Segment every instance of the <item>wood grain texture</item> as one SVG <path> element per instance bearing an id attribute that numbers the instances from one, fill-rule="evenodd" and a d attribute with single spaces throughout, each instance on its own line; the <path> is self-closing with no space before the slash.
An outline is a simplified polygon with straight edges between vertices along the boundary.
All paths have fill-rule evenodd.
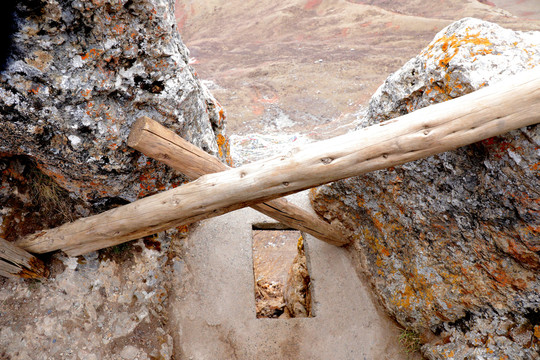
<path id="1" fill-rule="evenodd" d="M 230 167 L 182 138 L 148 117 L 140 117 L 133 126 L 128 141 L 128 145 L 133 148 L 152 158 L 156 159 L 183 173 L 191 179 L 196 179 L 203 175 L 228 170 Z M 333 225 L 320 218 L 316 215 L 290 203 L 285 199 L 275 199 L 261 204 L 251 205 L 255 210 L 259 211 L 292 228 L 306 232 L 328 243 L 339 246 L 347 244 L 348 240 L 343 231 L 338 225 Z"/>
<path id="2" fill-rule="evenodd" d="M 37 258 L 26 251 L 5 240 L 0 237 L 0 275 L 7 277 L 15 277 L 32 278 L 36 279 L 43 278 L 48 276 L 48 271 L 42 261 Z"/>
<path id="3" fill-rule="evenodd" d="M 130 204 L 29 236 L 19 241 L 17 245 L 32 252 L 45 252 L 62 249 L 71 255 L 77 255 L 148 235 L 173 227 L 193 222 L 330 182 L 401 164 L 449 150 L 540 122 L 540 67 L 523 73 L 459 98 L 425 108 L 392 120 L 338 137 L 304 146 L 283 156 L 279 156 L 215 174 L 205 175 L 195 181 L 180 187 L 136 201 Z"/>

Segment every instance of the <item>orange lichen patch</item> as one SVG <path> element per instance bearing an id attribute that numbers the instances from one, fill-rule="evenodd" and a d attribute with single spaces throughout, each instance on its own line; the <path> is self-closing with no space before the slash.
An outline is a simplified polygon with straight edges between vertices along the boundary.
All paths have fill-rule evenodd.
<path id="1" fill-rule="evenodd" d="M 99 121 L 106 120 L 112 124 L 118 123 L 116 122 L 120 121 L 111 114 L 111 108 L 104 104 L 97 104 L 91 101 L 87 101 L 86 106 L 87 110 L 85 111 L 87 115 Z M 116 133 L 118 132 L 113 128 L 108 125 L 108 134 L 114 134 L 105 138 L 109 141 L 117 138 Z"/>
<path id="2" fill-rule="evenodd" d="M 60 184 L 62 186 L 66 184 L 67 184 L 67 180 L 63 174 L 49 170 L 48 168 L 44 166 L 40 166 L 40 164 L 37 164 L 38 169 L 46 175 L 54 179 L 56 183 Z"/>
<path id="3" fill-rule="evenodd" d="M 85 54 L 81 56 L 81 58 L 82 60 L 93 59 L 97 58 L 102 52 L 102 50 L 92 48 Z"/>
<path id="4" fill-rule="evenodd" d="M 157 192 L 162 185 L 163 184 L 157 184 L 158 180 L 154 172 L 154 168 L 148 168 L 139 176 L 140 184 L 141 191 L 140 189 L 138 196 L 140 198 Z"/>
<path id="5" fill-rule="evenodd" d="M 26 180 L 25 178 L 20 172 L 16 171 L 10 167 L 9 167 L 2 171 L 2 174 L 8 178 L 12 178 L 24 183 Z"/>
<path id="6" fill-rule="evenodd" d="M 407 284 L 405 284 L 405 289 L 400 291 L 393 296 L 391 300 L 393 304 L 399 307 L 405 308 L 409 308 L 410 307 L 412 298 L 416 297 L 416 295 L 413 289 Z"/>
<path id="7" fill-rule="evenodd" d="M 382 223 L 378 220 L 377 216 L 381 214 L 380 213 L 376 213 L 375 216 L 371 216 L 371 221 L 372 219 L 373 223 L 378 230 L 382 232 L 384 227 Z"/>
<path id="8" fill-rule="evenodd" d="M 117 24 L 117 25 L 113 27 L 113 30 L 117 33 L 115 34 L 121 35 L 124 31 L 125 27 L 124 24 Z"/>
<path id="9" fill-rule="evenodd" d="M 449 359 L 454 357 L 455 355 L 455 354 L 454 350 L 442 349 L 441 351 L 441 355 Z"/>
<path id="10" fill-rule="evenodd" d="M 538 339 L 540 340 L 540 325 L 535 325 L 534 330 L 534 336 Z"/>
<path id="11" fill-rule="evenodd" d="M 165 69 L 169 67 L 169 63 L 166 61 L 162 59 L 158 59 L 160 60 L 155 61 L 153 66 L 157 69 Z"/>
<path id="12" fill-rule="evenodd" d="M 388 270 L 385 265 L 384 257 L 381 257 L 381 254 L 387 254 L 386 257 L 390 256 L 390 252 L 381 244 L 378 237 L 373 235 L 368 229 L 364 229 L 362 239 L 364 242 L 368 244 L 375 254 L 376 258 L 375 265 L 379 268 Z"/>
<path id="13" fill-rule="evenodd" d="M 218 126 L 222 126 L 226 118 L 226 116 L 225 111 L 223 107 L 217 100 L 215 105 L 218 110 Z"/>
<path id="14" fill-rule="evenodd" d="M 446 101 L 452 99 L 452 97 L 450 94 L 452 91 L 452 87 L 450 84 L 447 83 L 443 84 L 444 88 L 443 88 L 438 85 L 434 85 L 430 87 L 425 88 L 424 93 L 424 95 L 432 97 L 441 97 L 443 98 L 439 100 Z M 460 84 L 456 84 L 453 86 L 460 88 L 463 86 Z"/>
<path id="15" fill-rule="evenodd" d="M 486 55 L 491 54 L 493 50 L 491 49 L 481 49 L 474 52 L 470 52 L 471 57 L 474 57 L 478 55 Z"/>
<path id="16" fill-rule="evenodd" d="M 406 98 L 406 107 L 408 112 L 410 112 L 414 111 L 413 105 L 408 98 L 407 100 Z"/>
<path id="17" fill-rule="evenodd" d="M 532 198 L 526 193 L 508 193 L 507 195 L 512 197 L 518 201 L 519 201 L 522 206 L 525 207 L 529 207 L 534 203 L 540 205 L 540 198 Z"/>
<path id="18" fill-rule="evenodd" d="M 444 35 L 424 51 L 424 54 L 429 58 L 434 56 L 431 52 L 433 49 L 439 46 L 443 53 L 442 55 L 438 55 L 437 58 L 439 66 L 444 68 L 448 67 L 450 61 L 458 54 L 460 47 L 466 44 L 477 45 L 492 46 L 491 42 L 487 38 L 479 37 L 480 33 L 472 34 L 468 33 L 464 36 L 453 34 L 449 36 Z M 479 49 L 475 52 L 471 52 L 470 56 L 481 55 L 485 55 L 491 53 L 493 49 L 482 48 L 484 49 Z"/>
<path id="19" fill-rule="evenodd" d="M 487 149 L 495 158 L 500 159 L 510 150 L 519 152 L 519 149 L 515 148 L 511 142 L 504 141 L 503 138 L 497 137 L 493 137 L 484 140 L 481 142 Z"/>
<path id="20" fill-rule="evenodd" d="M 422 303 L 422 307 L 432 307 L 434 304 L 435 295 L 433 292 L 433 284 L 426 279 L 422 274 L 419 274 L 417 268 L 415 267 L 409 270 L 400 270 L 408 281 L 404 285 L 404 289 L 399 291 L 392 297 L 391 302 L 396 306 L 402 308 L 411 308 L 411 306 L 417 306 Z"/>
<path id="21" fill-rule="evenodd" d="M 33 94 L 36 95 L 38 94 L 41 87 L 41 85 L 36 85 L 38 86 L 29 89 L 28 92 Z"/>
<path id="22" fill-rule="evenodd" d="M 189 228 L 188 225 L 183 225 L 176 228 L 177 229 L 179 233 L 183 234 L 187 234 L 189 232 Z"/>
<path id="23" fill-rule="evenodd" d="M 220 149 L 220 156 L 223 156 L 223 153 L 221 151 L 221 146 L 225 145 L 226 139 L 222 134 L 218 134 L 217 137 L 217 142 L 218 146 Z"/>
<path id="24" fill-rule="evenodd" d="M 497 287 L 511 287 L 516 288 L 523 291 L 527 288 L 527 282 L 520 278 L 515 278 L 508 274 L 500 264 L 500 260 L 496 258 L 496 261 L 492 262 L 487 262 L 482 265 L 484 269 L 489 276 L 495 280 L 494 285 Z"/>
<path id="25" fill-rule="evenodd" d="M 527 232 L 533 233 L 537 235 L 540 235 L 540 226 L 527 225 L 525 228 L 526 228 Z M 537 251 L 539 250 L 534 250 Z"/>
<path id="26" fill-rule="evenodd" d="M 218 113 L 219 115 L 219 125 L 221 125 L 225 119 L 225 113 L 223 108 L 221 108 Z"/>
<path id="27" fill-rule="evenodd" d="M 216 140 L 217 140 L 218 150 L 220 158 L 224 158 L 227 164 L 231 166 L 233 164 L 230 152 L 230 144 L 229 139 L 221 134 L 218 134 Z"/>

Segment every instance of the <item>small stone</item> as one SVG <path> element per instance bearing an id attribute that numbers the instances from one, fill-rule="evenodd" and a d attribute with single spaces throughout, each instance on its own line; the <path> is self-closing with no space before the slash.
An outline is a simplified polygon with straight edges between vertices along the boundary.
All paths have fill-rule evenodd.
<path id="1" fill-rule="evenodd" d="M 120 354 L 121 357 L 126 360 L 131 360 L 135 359 L 138 355 L 139 353 L 139 349 L 136 348 L 136 347 L 129 345 L 123 348 Z"/>

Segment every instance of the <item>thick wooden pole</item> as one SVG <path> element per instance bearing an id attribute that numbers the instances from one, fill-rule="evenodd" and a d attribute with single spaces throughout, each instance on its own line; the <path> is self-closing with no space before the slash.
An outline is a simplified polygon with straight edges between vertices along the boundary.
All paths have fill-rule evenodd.
<path id="1" fill-rule="evenodd" d="M 183 139 L 172 131 L 164 127 L 155 121 L 147 117 L 140 117 L 132 127 L 128 140 L 128 145 L 148 156 L 158 160 L 183 173 L 191 179 L 196 179 L 203 175 L 227 170 L 231 168 L 219 160 Z M 256 210 L 279 221 L 283 224 L 298 230 L 304 231 L 328 243 L 339 246 L 347 244 L 348 240 L 341 229 L 337 225 L 333 225 L 323 220 L 317 216 L 301 208 L 289 203 L 286 199 L 281 198 L 251 206 Z"/>
<path id="2" fill-rule="evenodd" d="M 6 277 L 17 277 L 37 279 L 47 277 L 49 273 L 43 262 L 24 250 L 1 238 L 0 239 L 0 275 Z"/>
<path id="3" fill-rule="evenodd" d="M 193 182 L 171 190 L 145 198 L 112 210 L 27 237 L 19 241 L 18 245 L 32 252 L 45 252 L 62 249 L 70 255 L 77 255 L 148 235 L 173 227 L 207 218 L 333 181 L 401 164 L 460 147 L 516 129 L 540 122 L 540 67 L 459 98 L 418 110 L 401 117 L 332 139 L 310 144 L 287 154 L 219 173 L 206 175 Z"/>

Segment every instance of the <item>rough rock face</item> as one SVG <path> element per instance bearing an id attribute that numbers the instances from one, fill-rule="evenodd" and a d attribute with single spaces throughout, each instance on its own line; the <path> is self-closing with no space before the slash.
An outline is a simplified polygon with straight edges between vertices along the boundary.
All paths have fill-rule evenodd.
<path id="1" fill-rule="evenodd" d="M 223 109 L 200 82 L 189 64 L 189 54 L 176 29 L 173 0 L 107 0 L 81 1 L 39 0 L 18 3 L 15 15 L 15 31 L 11 50 L 0 76 L 0 155 L 26 155 L 32 158 L 39 168 L 74 196 L 90 201 L 105 198 L 119 198 L 130 202 L 140 196 L 181 183 L 183 178 L 130 149 L 125 144 L 131 125 L 139 116 L 146 115 L 162 123 L 193 143 L 215 155 L 224 151 L 225 141 L 221 133 L 224 119 Z"/>
<path id="2" fill-rule="evenodd" d="M 321 187 L 312 192 L 313 207 L 323 216 L 343 222 L 355 234 L 351 250 L 358 260 L 358 267 L 370 276 L 375 293 L 400 324 L 424 335 L 423 353 L 430 359 L 501 359 L 539 359 L 540 345 L 540 126 L 532 126 L 453 151 L 385 170 Z M 515 32 L 488 22 L 467 18 L 452 24 L 440 32 L 422 52 L 389 77 L 372 98 L 362 126 L 368 126 L 432 104 L 460 96 L 507 76 L 540 64 L 540 32 Z"/>
<path id="3" fill-rule="evenodd" d="M 17 2 L 14 23 L 12 45 L 0 74 L 0 236 L 12 241 L 23 235 L 60 224 L 147 194 L 181 184 L 185 180 L 181 175 L 128 148 L 125 143 L 131 124 L 141 115 L 150 116 L 212 154 L 226 155 L 227 143 L 222 134 L 224 114 L 220 106 L 199 81 L 189 65 L 188 51 L 182 43 L 176 29 L 172 1 L 157 0 L 85 1 L 38 0 Z M 179 272 L 184 265 L 177 252 L 187 231 L 185 227 L 75 258 L 69 258 L 59 252 L 43 257 L 52 272 L 50 278 L 37 281 L 0 278 L 0 359 L 22 360 L 61 359 L 170 359 L 174 357 L 172 339 L 168 325 L 168 297 L 172 271 Z"/>
<path id="4" fill-rule="evenodd" d="M 173 270 L 183 266 L 183 262 L 170 247 L 170 234 L 161 233 L 158 237 L 138 241 L 134 245 L 125 244 L 98 253 L 94 252 L 77 258 L 69 258 L 57 252 L 48 262 L 51 266 L 52 277 L 41 282 L 35 281 L 11 280 L 0 277 L 0 358 L 14 360 L 71 359 L 75 360 L 122 359 L 171 359 L 173 355 L 173 341 L 168 328 L 168 306 L 169 282 Z"/>

